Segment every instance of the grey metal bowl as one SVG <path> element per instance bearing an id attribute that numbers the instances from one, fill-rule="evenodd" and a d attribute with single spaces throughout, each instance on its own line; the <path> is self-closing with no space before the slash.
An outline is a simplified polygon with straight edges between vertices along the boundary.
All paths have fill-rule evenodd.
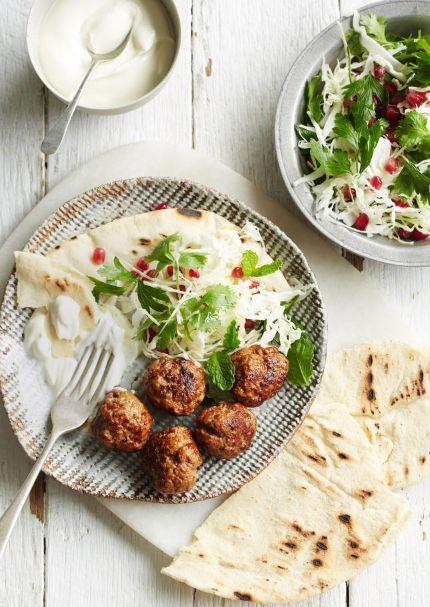
<path id="1" fill-rule="evenodd" d="M 304 113 L 304 99 L 306 82 L 320 69 L 323 55 L 331 65 L 344 52 L 338 24 L 333 23 L 312 41 L 299 56 L 293 65 L 284 83 L 278 104 L 275 132 L 277 156 L 283 178 L 290 193 L 297 206 L 304 215 L 324 236 L 348 250 L 370 259 L 392 264 L 406 266 L 430 266 L 430 239 L 411 245 L 404 244 L 379 236 L 370 237 L 352 231 L 340 224 L 328 220 L 318 221 L 314 213 L 314 198 L 308 185 L 304 183 L 294 188 L 293 183 L 305 174 L 305 169 L 302 156 L 298 147 L 294 125 L 302 120 Z M 404 35 L 415 33 L 420 30 L 424 33 L 430 33 L 430 2 L 419 0 L 408 1 L 404 0 L 371 4 L 359 12 L 370 12 L 387 17 L 389 31 Z M 352 17 L 342 19 L 341 24 L 345 32 L 352 27 Z"/>

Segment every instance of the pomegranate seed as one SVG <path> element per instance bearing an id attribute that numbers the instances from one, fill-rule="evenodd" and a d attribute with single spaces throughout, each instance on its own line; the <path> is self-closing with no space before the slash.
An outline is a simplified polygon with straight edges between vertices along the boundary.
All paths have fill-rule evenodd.
<path id="1" fill-rule="evenodd" d="M 190 268 L 189 273 L 190 278 L 200 278 L 200 274 L 199 271 L 192 269 L 191 270 Z"/>
<path id="2" fill-rule="evenodd" d="M 400 93 L 396 93 L 392 95 L 391 95 L 389 99 L 389 105 L 397 105 L 403 102 L 404 100 L 404 95 L 403 95 Z"/>
<path id="3" fill-rule="evenodd" d="M 97 247 L 96 249 L 95 247 L 92 257 L 92 261 L 97 265 L 99 265 L 103 264 L 105 260 L 106 254 L 105 250 L 103 248 Z"/>
<path id="4" fill-rule="evenodd" d="M 374 75 L 377 79 L 381 81 L 384 79 L 385 75 L 386 69 L 384 66 L 378 65 L 374 65 Z"/>
<path id="5" fill-rule="evenodd" d="M 350 108 L 353 103 L 354 103 L 355 99 L 356 98 L 350 98 L 348 99 L 344 99 L 343 103 L 343 107 L 345 111 L 349 111 Z"/>
<path id="6" fill-rule="evenodd" d="M 391 81 L 385 81 L 383 87 L 390 93 L 396 93 L 398 89 L 397 88 L 395 84 Z"/>
<path id="7" fill-rule="evenodd" d="M 381 177 L 377 176 L 373 176 L 370 180 L 370 184 L 374 189 L 379 190 L 381 189 L 383 183 Z"/>
<path id="8" fill-rule="evenodd" d="M 148 333 L 149 340 L 152 341 L 157 334 L 157 332 L 153 329 L 155 328 L 150 327 Z"/>
<path id="9" fill-rule="evenodd" d="M 399 169 L 399 162 L 397 158 L 391 158 L 393 157 L 389 158 L 384 167 L 387 172 L 391 174 L 396 173 Z"/>
<path id="10" fill-rule="evenodd" d="M 255 327 L 255 323 L 254 321 L 250 319 L 246 319 L 244 325 L 244 326 L 246 330 L 251 330 Z"/>
<path id="11" fill-rule="evenodd" d="M 402 116 L 398 108 L 394 106 L 388 106 L 386 110 L 385 115 L 387 119 L 390 123 L 394 123 L 398 122 L 401 118 Z"/>
<path id="12" fill-rule="evenodd" d="M 402 228 L 398 228 L 397 231 L 397 235 L 400 239 L 405 240 L 407 240 L 411 238 L 411 232 L 407 231 L 407 230 Z"/>
<path id="13" fill-rule="evenodd" d="M 167 270 L 167 273 L 168 277 L 172 277 L 173 276 L 173 272 L 174 272 L 173 266 L 168 266 L 166 272 Z"/>
<path id="14" fill-rule="evenodd" d="M 144 272 L 149 269 L 149 265 L 143 257 L 139 259 L 136 264 L 136 268 L 143 272 Z"/>
<path id="15" fill-rule="evenodd" d="M 185 292 L 186 291 L 186 287 L 185 285 L 181 285 L 180 284 L 179 289 L 181 292 Z"/>
<path id="16" fill-rule="evenodd" d="M 250 289 L 254 289 L 259 287 L 260 286 L 260 282 L 256 280 L 254 280 L 250 283 L 249 288 Z"/>
<path id="17" fill-rule="evenodd" d="M 356 192 L 354 188 L 350 188 L 350 186 L 349 185 L 345 185 L 342 190 L 343 196 L 345 200 L 346 201 L 350 201 L 356 196 Z"/>
<path id="18" fill-rule="evenodd" d="M 388 131 L 386 134 L 386 138 L 393 144 L 398 143 L 398 141 L 393 132 L 392 131 Z"/>
<path id="19" fill-rule="evenodd" d="M 147 274 L 148 277 L 153 278 L 157 275 L 157 273 L 155 269 L 152 269 L 148 271 Z"/>
<path id="20" fill-rule="evenodd" d="M 410 91 L 406 96 L 406 101 L 410 108 L 415 108 L 423 104 L 427 99 L 427 92 Z"/>
<path id="21" fill-rule="evenodd" d="M 368 123 L 368 127 L 370 127 L 374 125 L 376 121 L 375 117 L 371 117 Z"/>
<path id="22" fill-rule="evenodd" d="M 405 201 L 401 199 L 393 199 L 394 204 L 398 207 L 405 208 L 410 206 L 409 202 Z"/>
<path id="23" fill-rule="evenodd" d="M 412 239 L 417 241 L 426 239 L 429 236 L 416 228 L 414 228 L 411 235 Z"/>
<path id="24" fill-rule="evenodd" d="M 369 218 L 366 213 L 361 213 L 357 218 L 354 224 L 355 228 L 361 231 L 365 231 L 366 228 L 369 222 Z"/>
<path id="25" fill-rule="evenodd" d="M 234 278 L 243 278 L 243 271 L 241 267 L 239 266 L 232 269 L 231 276 Z"/>
<path id="26" fill-rule="evenodd" d="M 162 349 L 158 349 L 157 347 L 157 351 L 164 354 L 168 354 L 169 352 L 170 351 L 166 348 Z"/>
<path id="27" fill-rule="evenodd" d="M 167 203 L 158 203 L 155 208 L 155 210 L 164 210 L 168 208 Z"/>

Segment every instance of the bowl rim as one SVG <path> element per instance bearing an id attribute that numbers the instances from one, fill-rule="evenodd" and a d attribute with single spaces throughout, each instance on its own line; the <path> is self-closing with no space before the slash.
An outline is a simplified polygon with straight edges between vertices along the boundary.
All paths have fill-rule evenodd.
<path id="1" fill-rule="evenodd" d="M 294 180 L 304 176 L 303 170 L 297 171 L 294 153 L 298 154 L 296 135 L 294 129 L 295 110 L 291 110 L 287 120 L 287 127 L 294 135 L 287 134 L 283 120 L 286 108 L 295 106 L 302 98 L 302 89 L 298 88 L 299 94 L 295 95 L 291 102 L 287 101 L 287 97 L 294 88 L 291 83 L 298 83 L 297 72 L 305 72 L 307 81 L 310 70 L 302 69 L 314 55 L 313 49 L 325 39 L 329 42 L 334 31 L 340 26 L 344 28 L 352 25 L 352 14 L 331 23 L 309 42 L 294 61 L 284 81 L 278 100 L 275 122 L 275 143 L 276 153 L 282 177 L 289 193 L 299 211 L 322 235 L 336 244 L 362 257 L 388 264 L 409 267 L 430 267 L 430 242 L 403 245 L 392 242 L 384 236 L 370 237 L 350 231 L 347 227 L 330 221 L 322 222 L 316 218 L 312 208 L 310 212 L 304 202 L 304 197 L 314 197 L 306 183 L 296 188 L 293 184 Z M 379 14 L 384 14 L 384 8 L 396 12 L 396 17 L 418 16 L 421 10 L 430 17 L 430 2 L 426 0 L 399 0 L 389 1 L 385 0 L 367 5 L 358 10 L 359 15 L 376 9 Z M 299 85 L 304 84 L 303 75 Z M 290 173 L 294 173 L 294 179 L 291 179 Z M 333 48 L 327 45 L 325 50 Z M 288 140 L 287 146 L 284 140 Z"/>
<path id="2" fill-rule="evenodd" d="M 82 104 L 78 104 L 76 109 L 80 111 L 93 114 L 112 115 L 126 113 L 142 106 L 157 96 L 170 78 L 176 66 L 182 45 L 182 23 L 180 14 L 177 7 L 176 0 L 157 0 L 162 3 L 167 13 L 175 33 L 175 52 L 170 67 L 160 82 L 153 88 L 144 95 L 130 102 L 125 104 L 102 108 Z M 70 99 L 66 99 L 59 91 L 55 89 L 46 77 L 44 72 L 34 54 L 31 43 L 32 39 L 31 30 L 33 20 L 40 4 L 42 0 L 34 0 L 27 18 L 26 33 L 26 42 L 27 52 L 32 66 L 35 72 L 45 87 L 58 99 L 65 105 L 70 104 Z"/>
<path id="3" fill-rule="evenodd" d="M 65 208 L 71 207 L 83 199 L 93 201 L 105 192 L 126 187 L 145 187 L 149 183 L 167 182 L 191 187 L 217 197 L 221 197 L 231 202 L 250 216 L 262 220 L 272 232 L 282 239 L 301 260 L 303 266 L 313 283 L 313 290 L 317 293 L 320 303 L 319 309 L 321 314 L 320 346 L 317 350 L 318 364 L 315 370 L 315 384 L 295 426 L 279 447 L 274 447 L 269 457 L 265 458 L 258 472 L 250 475 L 242 482 L 237 483 L 226 489 L 217 489 L 207 496 L 192 497 L 187 494 L 179 494 L 165 495 L 156 493 L 156 497 L 140 496 L 118 496 L 102 489 L 94 489 L 90 486 L 69 480 L 51 464 L 49 457 L 42 470 L 64 485 L 84 494 L 100 497 L 150 503 L 169 504 L 179 504 L 199 502 L 229 494 L 238 490 L 261 474 L 280 453 L 283 448 L 288 444 L 302 424 L 318 394 L 327 358 L 328 326 L 327 311 L 319 285 L 305 255 L 293 239 L 269 219 L 257 211 L 249 207 L 242 201 L 219 190 L 189 179 L 165 177 L 142 176 L 138 177 L 111 181 L 92 188 L 67 200 L 44 220 L 32 233 L 23 248 L 25 251 L 36 235 L 58 215 L 63 213 Z M 26 428 L 19 423 L 15 423 L 11 416 L 15 401 L 7 398 L 6 377 L 0 371 L 0 392 L 10 425 L 21 446 L 31 459 L 36 459 L 39 455 L 36 442 L 29 443 Z M 7 289 L 0 301 L 0 309 L 4 306 L 8 296 Z M 16 272 L 15 267 L 10 271 L 7 286 Z M 0 347 L 4 334 L 2 328 L 0 328 Z"/>

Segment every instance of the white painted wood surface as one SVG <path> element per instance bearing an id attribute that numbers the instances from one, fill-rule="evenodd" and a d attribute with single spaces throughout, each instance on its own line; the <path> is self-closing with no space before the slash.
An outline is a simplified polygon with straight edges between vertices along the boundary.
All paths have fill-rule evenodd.
<path id="1" fill-rule="evenodd" d="M 44 131 L 59 110 L 59 104 L 45 92 L 29 66 L 25 45 L 25 22 L 32 0 L 2 0 L 0 19 L 0 194 L 0 240 L 4 239 L 43 194 L 72 169 L 94 155 L 120 144 L 149 138 L 192 146 L 220 159 L 284 202 L 288 198 L 277 167 L 273 143 L 274 114 L 281 84 L 295 56 L 314 35 L 340 15 L 340 7 L 345 14 L 364 3 L 360 0 L 251 0 L 177 0 L 183 23 L 183 50 L 173 78 L 155 101 L 132 113 L 115 117 L 76 115 L 61 153 L 46 161 L 38 150 Z M 19 522 L 0 567 L 0 607 L 142 607 L 231 607 L 234 603 L 199 593 L 161 577 L 158 573 L 166 558 L 89 497 L 78 495 L 48 479 L 45 487 L 42 478 Z M 428 607 L 430 591 L 430 482 L 425 482 L 407 492 L 414 510 L 414 519 L 380 561 L 353 581 L 312 600 L 300 602 L 300 607 Z M 399 303 L 406 319 L 430 337 L 430 316 L 428 312 L 430 270 L 395 268 L 365 261 L 364 270 L 395 301 Z M 15 439 L 2 409 L 0 413 L 0 511 L 4 509 L 29 469 L 29 462 Z"/>

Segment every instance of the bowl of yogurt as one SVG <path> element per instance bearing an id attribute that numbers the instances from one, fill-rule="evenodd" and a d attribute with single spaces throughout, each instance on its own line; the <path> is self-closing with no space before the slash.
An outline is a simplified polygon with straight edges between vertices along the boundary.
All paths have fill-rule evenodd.
<path id="1" fill-rule="evenodd" d="M 131 29 L 130 38 L 125 49 L 116 59 L 98 64 L 85 87 L 78 108 L 88 112 L 106 114 L 122 113 L 137 108 L 152 99 L 162 88 L 172 73 L 179 51 L 181 39 L 181 28 L 179 15 L 174 0 L 36 0 L 31 9 L 27 29 L 27 46 L 34 69 L 47 88 L 64 103 L 70 102 L 88 70 L 92 60 L 91 53 L 105 53 L 117 47 Z"/>

